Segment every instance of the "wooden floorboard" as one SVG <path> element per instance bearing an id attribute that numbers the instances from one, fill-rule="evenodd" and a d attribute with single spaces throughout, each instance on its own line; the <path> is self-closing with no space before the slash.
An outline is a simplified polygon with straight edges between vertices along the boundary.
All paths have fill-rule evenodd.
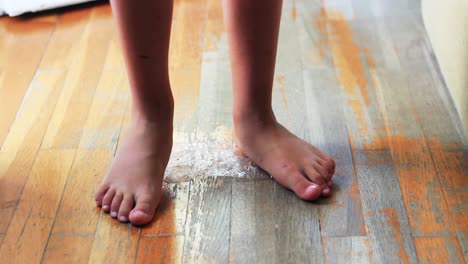
<path id="1" fill-rule="evenodd" d="M 229 259 L 229 251 L 230 229 L 232 189 L 232 179 L 228 177 L 209 177 L 207 178 L 193 179 L 190 190 L 189 206 L 187 216 L 187 220 L 185 230 L 185 239 L 182 262 L 187 263 L 205 263 L 209 262 L 218 263 L 226 263 Z"/>
<path id="2" fill-rule="evenodd" d="M 0 171 L 2 175 L 0 180 L 1 200 L 2 205 L 0 209 L 2 216 L 0 219 L 0 231 L 5 233 L 21 196 L 24 185 L 27 180 L 39 149 L 49 121 L 52 114 L 55 108 L 55 104 L 63 85 L 66 73 L 65 71 L 59 71 L 57 72 L 49 72 L 39 73 L 31 85 L 30 97 L 24 100 L 23 104 L 16 120 L 12 127 L 5 143 L 0 151 Z"/>
<path id="3" fill-rule="evenodd" d="M 165 190 L 164 197 L 160 205 L 157 210 L 155 218 L 158 220 L 143 228 L 141 235 L 136 262 L 141 263 L 155 262 L 158 263 L 179 263 L 182 261 L 183 249 L 185 238 L 185 225 L 187 217 L 187 213 L 190 184 L 190 182 L 175 184 L 168 184 L 164 186 Z"/>
<path id="4" fill-rule="evenodd" d="M 276 257 L 277 263 L 323 263 L 323 251 L 321 239 L 319 217 L 318 207 L 313 203 L 302 201 L 298 201 L 296 195 L 275 183 L 274 195 L 275 208 L 278 208 L 275 213 L 277 228 L 275 233 L 276 239 Z"/>
<path id="5" fill-rule="evenodd" d="M 230 235 L 230 259 L 232 263 L 275 263 L 276 259 L 276 238 L 275 233 L 278 226 L 275 217 L 271 217 L 275 214 L 275 202 L 274 183 L 269 180 L 237 180 L 232 182 L 231 226 Z"/>
<path id="6" fill-rule="evenodd" d="M 76 52 L 76 56 L 69 67 L 67 76 L 62 93 L 58 100 L 54 114 L 49 122 L 49 125 L 41 146 L 42 149 L 53 148 L 76 148 L 80 141 L 83 130 L 83 125 L 87 119 L 94 94 L 99 82 L 109 47 L 113 29 L 111 18 L 111 10 L 105 5 L 92 7 L 90 21 L 83 33 L 83 38 L 79 40 L 79 46 Z"/>
<path id="7" fill-rule="evenodd" d="M 333 189 L 335 194 L 329 199 L 320 201 L 320 220 L 324 259 L 325 263 L 336 263 L 340 258 L 336 253 L 328 248 L 328 241 L 334 241 L 336 235 L 346 241 L 347 237 L 360 236 L 364 239 L 367 233 L 362 213 L 362 208 L 358 184 L 352 160 L 352 155 L 349 143 L 344 110 L 341 106 L 341 98 L 339 89 L 336 85 L 337 80 L 330 55 L 330 44 L 327 29 L 327 18 L 323 16 L 323 10 L 316 3 L 305 1 L 298 1 L 297 6 L 296 24 L 302 51 L 303 84 L 306 101 L 304 114 L 307 120 L 308 139 L 315 145 L 322 149 L 334 158 L 337 164 Z M 362 247 L 341 248 L 355 257 L 361 254 Z M 327 111 L 327 115 L 322 115 L 323 111 Z"/>
<path id="8" fill-rule="evenodd" d="M 385 110 L 385 118 L 389 135 L 391 150 L 399 178 L 401 188 L 412 230 L 412 234 L 416 236 L 425 235 L 450 235 L 454 233 L 453 226 L 451 223 L 449 210 L 438 178 L 436 169 L 425 139 L 418 122 L 414 115 L 408 114 L 404 115 L 401 113 L 413 113 L 408 100 L 407 84 L 403 78 L 394 77 L 394 74 L 377 71 L 376 78 L 381 95 Z M 390 86 L 395 93 L 389 94 Z"/>
<path id="9" fill-rule="evenodd" d="M 358 263 L 363 264 L 368 263 L 372 263 L 371 258 L 371 254 L 367 237 L 359 236 L 354 237 L 352 236 L 348 236 L 346 237 L 330 237 L 323 240 L 323 243 L 325 255 L 325 263 L 335 264 L 344 263 Z"/>
<path id="10" fill-rule="evenodd" d="M 24 98 L 16 116 L 16 120 L 10 128 L 6 139 L 1 149 L 3 162 L 5 166 L 0 187 L 4 195 L 2 201 L 10 205 L 2 206 L 2 217 L 0 221 L 0 230 L 6 230 L 17 202 L 21 194 L 21 190 L 28 175 L 36 154 L 39 148 L 58 99 L 65 84 L 68 66 L 76 56 L 77 40 L 81 38 L 83 29 L 87 22 L 90 14 L 89 9 L 61 15 L 52 36 L 51 36 L 34 78 L 29 86 L 28 97 Z M 15 185 L 5 185 L 13 180 Z M 8 156 L 10 157 L 8 162 L 3 158 Z"/>
<path id="11" fill-rule="evenodd" d="M 118 223 L 112 219 L 108 214 L 101 213 L 91 248 L 88 260 L 89 263 L 132 263 L 135 261 L 141 232 L 140 228 L 133 226 L 128 223 Z"/>
<path id="12" fill-rule="evenodd" d="M 38 154 L 24 188 L 20 202 L 18 204 L 8 229 L 2 246 L 0 250 L 0 262 L 5 263 L 14 262 L 21 263 L 28 262 L 38 263 L 42 258 L 43 252 L 46 248 L 55 216 L 69 171 L 74 158 L 74 150 L 41 150 Z"/>
<path id="13" fill-rule="evenodd" d="M 88 235 L 76 235 L 56 234 L 52 234 L 50 238 L 43 258 L 41 263 L 88 263 L 88 260 L 94 238 L 94 234 Z"/>
<path id="14" fill-rule="evenodd" d="M 415 243 L 416 249 L 420 263 L 465 263 L 461 248 L 456 237 L 419 237 L 415 239 Z"/>
<path id="15" fill-rule="evenodd" d="M 13 18 L 0 18 L 0 33 L 2 37 L 0 41 L 0 103 L 2 106 L 2 118 L 0 121 L 0 147 L 1 147 L 8 132 L 10 127 L 15 119 L 16 114 L 35 74 L 48 43 L 51 35 L 54 31 L 57 20 L 57 15 L 53 14 L 43 16 L 39 16 L 24 20 Z"/>
<path id="16" fill-rule="evenodd" d="M 417 263 L 413 242 L 407 216 L 400 189 L 398 187 L 398 180 L 396 176 L 396 171 L 392 163 L 391 153 L 387 150 L 358 150 L 354 152 L 354 161 L 363 203 L 363 213 L 369 238 L 369 246 L 371 249 L 372 262 L 381 263 L 393 263 L 397 262 L 410 263 Z"/>
<path id="17" fill-rule="evenodd" d="M 284 0 L 273 93 L 273 105 L 278 120 L 295 134 L 331 155 L 337 163 L 332 197 L 311 203 L 302 201 L 244 158 L 236 156 L 233 138 L 231 76 L 227 35 L 223 18 L 221 1 L 205 0 L 196 2 L 175 0 L 170 55 L 170 78 L 176 103 L 173 156 L 168 168 L 163 198 L 152 223 L 144 227 L 121 224 L 95 206 L 94 194 L 130 124 L 132 106 L 124 62 L 110 7 L 107 3 L 89 4 L 16 18 L 0 17 L 0 216 L 0 263 L 292 263 L 465 263 L 468 258 L 468 230 L 466 164 L 466 141 L 461 132 L 459 120 L 425 32 L 420 13 L 420 1 L 376 1 Z"/>

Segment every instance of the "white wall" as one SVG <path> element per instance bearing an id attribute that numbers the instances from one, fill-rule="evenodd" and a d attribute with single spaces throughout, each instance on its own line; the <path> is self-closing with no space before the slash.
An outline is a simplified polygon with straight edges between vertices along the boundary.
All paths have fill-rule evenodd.
<path id="1" fill-rule="evenodd" d="M 465 135 L 468 138 L 468 0 L 422 0 L 422 12 L 425 25 L 441 70 L 454 102 L 461 119 Z"/>

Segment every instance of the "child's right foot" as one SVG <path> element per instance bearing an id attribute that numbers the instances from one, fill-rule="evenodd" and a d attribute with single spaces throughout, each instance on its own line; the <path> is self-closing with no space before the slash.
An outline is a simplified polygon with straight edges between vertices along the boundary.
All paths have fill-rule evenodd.
<path id="1" fill-rule="evenodd" d="M 172 124 L 163 125 L 146 122 L 140 122 L 140 124 L 133 124 L 129 130 L 123 143 L 118 149 L 117 153 L 95 197 L 97 205 L 102 207 L 105 212 L 109 213 L 123 222 L 129 221 L 136 225 L 143 225 L 148 223 L 153 219 L 155 211 L 160 201 L 162 194 L 162 185 L 164 174 L 169 158 L 172 146 Z"/>

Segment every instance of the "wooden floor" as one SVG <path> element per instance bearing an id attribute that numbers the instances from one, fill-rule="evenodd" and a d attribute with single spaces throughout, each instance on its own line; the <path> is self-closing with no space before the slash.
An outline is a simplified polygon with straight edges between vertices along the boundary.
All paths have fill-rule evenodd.
<path id="1" fill-rule="evenodd" d="M 284 4 L 274 89 L 274 106 L 279 120 L 295 133 L 332 155 L 337 162 L 334 197 L 314 203 L 302 202 L 244 159 L 233 155 L 231 109 L 231 83 L 226 35 L 223 24 L 220 0 L 179 1 L 175 4 L 171 51 L 171 79 L 177 104 L 174 156 L 168 169 L 167 186 L 171 192 L 165 198 L 153 223 L 143 229 L 119 223 L 95 207 L 93 194 L 107 168 L 129 119 L 130 94 L 109 4 L 92 4 L 17 18 L 0 17 L 0 263 L 228 263 L 465 263 L 468 259 L 468 192 L 466 139 L 460 134 L 459 123 L 422 24 L 419 0 L 348 1 L 285 0 Z"/>

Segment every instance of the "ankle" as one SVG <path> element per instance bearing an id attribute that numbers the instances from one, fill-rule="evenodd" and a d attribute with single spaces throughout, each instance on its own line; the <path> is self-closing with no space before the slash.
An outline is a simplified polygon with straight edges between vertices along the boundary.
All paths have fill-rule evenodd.
<path id="1" fill-rule="evenodd" d="M 240 111 L 235 111 L 233 116 L 234 124 L 236 130 L 242 130 L 250 128 L 264 128 L 272 126 L 277 124 L 276 118 L 272 110 L 264 111 L 255 111 L 257 110 L 249 111 L 244 110 Z"/>
<path id="2" fill-rule="evenodd" d="M 166 100 L 148 100 L 145 102 L 138 104 L 138 102 L 135 102 L 132 109 L 132 124 L 136 126 L 140 126 L 153 125 L 157 124 L 163 126 L 168 126 L 172 127 L 174 112 L 174 100 L 171 94 L 164 99 Z"/>

